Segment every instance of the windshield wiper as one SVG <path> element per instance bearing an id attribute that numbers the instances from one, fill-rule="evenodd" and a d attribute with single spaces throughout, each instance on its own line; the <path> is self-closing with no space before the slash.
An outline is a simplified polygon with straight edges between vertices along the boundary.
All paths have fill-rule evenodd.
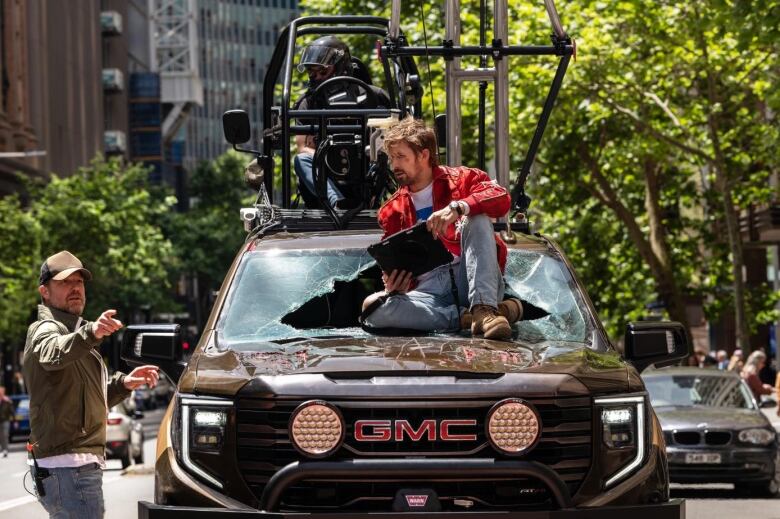
<path id="1" fill-rule="evenodd" d="M 306 336 L 287 338 L 277 340 L 267 341 L 276 344 L 290 344 L 292 343 L 310 340 L 317 340 L 338 339 L 353 338 L 349 335 L 319 335 L 317 336 Z"/>

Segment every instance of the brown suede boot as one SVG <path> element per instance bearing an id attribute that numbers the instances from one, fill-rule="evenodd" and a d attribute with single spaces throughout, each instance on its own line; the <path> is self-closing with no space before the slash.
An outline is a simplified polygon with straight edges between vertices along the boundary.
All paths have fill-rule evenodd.
<path id="1" fill-rule="evenodd" d="M 497 308 L 485 305 L 475 305 L 473 308 L 473 321 L 471 326 L 472 334 L 475 336 L 484 333 L 484 338 L 494 340 L 503 340 L 511 338 L 511 328 L 506 317 L 499 315 Z"/>
<path id="2" fill-rule="evenodd" d="M 509 324 L 511 325 L 521 319 L 523 314 L 523 309 L 521 301 L 515 298 L 512 298 L 502 301 L 498 305 L 498 314 L 506 318 Z M 473 317 L 471 311 L 467 311 L 462 314 L 460 319 L 461 329 L 470 329 L 472 324 Z"/>

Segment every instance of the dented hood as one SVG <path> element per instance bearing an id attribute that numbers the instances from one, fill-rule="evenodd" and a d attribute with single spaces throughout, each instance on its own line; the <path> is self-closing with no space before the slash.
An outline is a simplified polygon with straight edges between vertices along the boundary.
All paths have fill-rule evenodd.
<path id="1" fill-rule="evenodd" d="M 531 345 L 454 336 L 427 336 L 423 337 L 388 337 L 305 339 L 284 344 L 262 343 L 239 350 L 218 351 L 214 348 L 206 349 L 193 360 L 181 383 L 181 390 L 199 393 L 233 395 L 251 380 L 283 377 L 290 375 L 319 374 L 328 377 L 392 376 L 453 375 L 460 377 L 497 379 L 507 375 L 524 374 L 529 376 L 557 375 L 560 379 L 573 378 L 589 393 L 629 391 L 636 382 L 635 372 L 614 352 L 598 353 L 581 344 L 550 342 Z"/>

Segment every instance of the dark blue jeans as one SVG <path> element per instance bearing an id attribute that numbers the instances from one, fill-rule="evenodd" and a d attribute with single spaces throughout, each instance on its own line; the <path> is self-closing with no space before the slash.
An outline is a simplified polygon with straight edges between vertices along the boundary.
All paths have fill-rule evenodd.
<path id="1" fill-rule="evenodd" d="M 102 519 L 105 512 L 102 488 L 102 469 L 95 462 L 80 467 L 66 468 L 49 468 L 50 476 L 43 480 L 45 497 L 38 497 L 39 501 L 52 519 Z"/>
<path id="2" fill-rule="evenodd" d="M 392 295 L 364 320 L 368 326 L 380 328 L 400 328 L 427 331 L 456 331 L 460 329 L 460 316 L 466 309 L 478 304 L 495 307 L 503 298 L 505 285 L 497 260 L 497 253 L 492 222 L 486 215 L 477 215 L 463 218 L 461 230 L 461 261 L 454 271 L 459 301 L 454 301 L 449 266 L 445 265 L 431 271 L 415 289 L 407 293 Z"/>
<path id="3" fill-rule="evenodd" d="M 312 195 L 316 196 L 317 191 L 314 184 L 313 165 L 313 155 L 308 153 L 298 153 L 294 159 L 294 168 L 299 181 L 307 188 Z M 342 200 L 344 197 L 330 178 L 328 178 L 326 191 L 328 200 L 331 206 L 335 207 L 337 201 Z"/>

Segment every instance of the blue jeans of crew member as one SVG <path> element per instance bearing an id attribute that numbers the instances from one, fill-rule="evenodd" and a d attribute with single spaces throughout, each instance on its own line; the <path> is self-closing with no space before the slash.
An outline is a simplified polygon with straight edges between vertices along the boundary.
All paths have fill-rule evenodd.
<path id="1" fill-rule="evenodd" d="M 455 304 L 448 264 L 435 269 L 413 290 L 405 294 L 390 295 L 383 304 L 366 317 L 365 322 L 368 326 L 380 328 L 400 328 L 427 331 L 456 331 L 460 329 L 460 316 L 466 309 L 479 304 L 496 307 L 498 302 L 503 299 L 504 283 L 497 259 L 497 252 L 492 223 L 485 214 L 464 218 L 461 230 L 461 253 L 460 264 L 453 266 L 459 301 Z"/>
<path id="2" fill-rule="evenodd" d="M 98 464 L 92 463 L 80 467 L 64 468 L 49 468 L 50 476 L 43 480 L 45 496 L 37 498 L 52 519 L 102 519 L 105 511 L 102 487 L 102 470 Z"/>
<path id="3" fill-rule="evenodd" d="M 312 195 L 317 196 L 317 191 L 314 183 L 313 164 L 313 155 L 309 153 L 298 153 L 294 159 L 294 169 L 299 180 L 309 191 Z M 345 198 L 338 189 L 332 179 L 328 178 L 326 191 L 328 201 L 333 208 L 338 201 Z"/>

